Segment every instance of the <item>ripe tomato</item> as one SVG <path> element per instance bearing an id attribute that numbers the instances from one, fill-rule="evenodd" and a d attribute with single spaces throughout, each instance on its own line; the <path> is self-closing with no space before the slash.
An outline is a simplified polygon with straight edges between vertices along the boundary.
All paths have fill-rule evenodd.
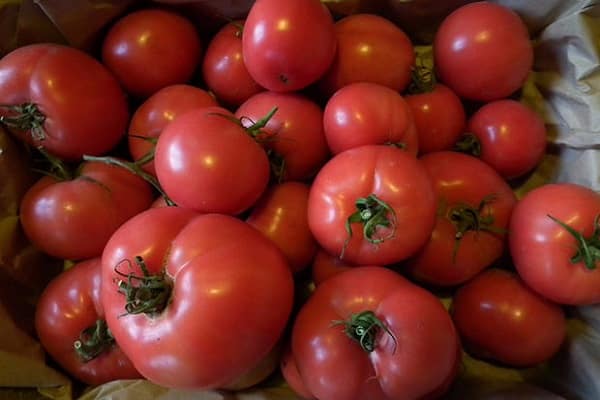
<path id="1" fill-rule="evenodd" d="M 336 51 L 336 40 L 333 20 L 327 7 L 318 0 L 288 0 L 284 2 L 277 0 L 257 0 L 252 6 L 247 17 L 242 36 L 244 62 L 251 76 L 262 86 L 272 91 L 287 92 L 299 90 L 318 80 L 331 65 Z"/>
<path id="2" fill-rule="evenodd" d="M 117 344 L 107 327 L 100 298 L 101 286 L 101 258 L 93 258 L 79 263 L 57 276 L 44 290 L 36 305 L 35 327 L 42 346 L 56 362 L 77 379 L 89 385 L 99 385 L 116 379 L 133 379 L 141 377 Z"/>
<path id="3" fill-rule="evenodd" d="M 234 106 L 238 106 L 255 94 L 264 90 L 250 75 L 243 60 L 242 45 L 242 33 L 244 20 L 236 20 L 225 25 L 214 35 L 208 45 L 202 64 L 202 75 L 205 83 L 221 102 Z"/>
<path id="4" fill-rule="evenodd" d="M 418 138 L 411 110 L 407 102 L 399 93 L 385 86 L 366 82 L 361 82 L 348 85 L 337 91 L 328 101 L 325 107 L 323 118 L 324 131 L 329 148 L 334 155 L 351 148 L 371 144 L 399 144 L 411 154 L 417 154 L 418 146 Z"/>
<path id="5" fill-rule="evenodd" d="M 129 151 L 133 159 L 137 161 L 154 150 L 155 144 L 150 140 L 158 137 L 166 125 L 180 115 L 191 110 L 218 105 L 216 100 L 205 90 L 187 84 L 177 84 L 162 88 L 145 100 L 134 113 L 130 121 L 128 141 Z M 153 160 L 142 165 L 143 170 L 156 176 Z"/>
<path id="6" fill-rule="evenodd" d="M 354 266 L 340 259 L 338 256 L 329 254 L 323 249 L 319 248 L 316 253 L 312 263 L 312 279 L 315 285 L 318 285 L 331 277 L 354 267 Z"/>
<path id="7" fill-rule="evenodd" d="M 115 338 L 141 374 L 158 385 L 175 388 L 197 389 L 222 387 L 232 384 L 260 363 L 276 345 L 289 318 L 293 299 L 293 281 L 289 266 L 281 253 L 272 242 L 252 227 L 236 218 L 220 214 L 199 214 L 191 210 L 178 207 L 151 208 L 126 222 L 110 239 L 102 256 L 102 299 L 108 325 Z"/>
<path id="8" fill-rule="evenodd" d="M 316 399 L 305 387 L 296 365 L 296 362 L 291 350 L 291 346 L 287 346 L 280 360 L 280 370 L 286 382 L 295 393 L 303 399 Z"/>
<path id="9" fill-rule="evenodd" d="M 436 71 L 441 81 L 457 93 L 460 97 L 481 101 L 490 101 L 507 97 L 520 88 L 524 83 L 533 64 L 533 49 L 526 26 L 517 14 L 508 8 L 491 2 L 482 1 L 464 5 L 457 9 L 444 19 L 436 33 L 433 46 Z"/>
<path id="10" fill-rule="evenodd" d="M 456 375 L 461 357 L 461 351 L 458 336 L 449 314 L 438 299 L 429 292 L 411 283 L 395 272 L 381 267 L 358 267 L 328 279 L 320 285 L 301 309 L 292 328 L 292 355 L 306 391 L 321 400 L 404 399 L 434 398 L 441 395 L 446 391 Z"/>
<path id="11" fill-rule="evenodd" d="M 171 11 L 155 9 L 146 9 L 129 13 L 120 19 L 111 27 L 106 35 L 102 44 L 102 61 L 117 77 L 127 92 L 137 97 L 145 98 L 162 88 L 170 85 L 188 82 L 199 65 L 202 54 L 202 44 L 194 25 L 184 17 Z"/>
<path id="12" fill-rule="evenodd" d="M 259 198 L 267 186 L 270 174 L 269 161 L 265 152 L 246 132 L 229 111 L 219 107 L 208 107 L 187 112 L 167 125 L 160 136 L 155 151 L 155 167 L 158 179 L 166 194 L 178 205 L 204 212 L 216 212 L 230 214 L 238 214 L 252 206 Z"/>
<path id="13" fill-rule="evenodd" d="M 335 156 L 320 170 L 312 184 L 308 204 L 308 220 L 311 231 L 319 244 L 330 254 L 338 255 L 346 262 L 357 264 L 386 265 L 406 259 L 411 256 L 429 240 L 435 221 L 436 199 L 431 182 L 423 166 L 411 155 L 393 146 L 373 145 L 350 149 Z"/>
<path id="14" fill-rule="evenodd" d="M 490 269 L 476 277 L 458 290 L 454 297 L 451 308 L 452 316 L 466 349 L 477 357 L 494 360 L 513 367 L 528 367 L 547 361 L 558 351 L 566 335 L 566 323 L 564 313 L 561 307 L 545 299 L 526 286 L 516 274 L 497 269 Z"/>
<path id="15" fill-rule="evenodd" d="M 320 107 L 310 99 L 297 94 L 262 92 L 251 97 L 238 108 L 235 114 L 241 121 L 244 126 L 249 127 L 264 117 L 276 106 L 277 110 L 262 130 L 258 139 L 266 149 L 273 152 L 271 159 L 273 170 L 278 181 L 293 180 L 306 180 L 313 177 L 316 172 L 325 162 L 329 156 L 329 152 L 323 130 L 323 113 Z"/>
<path id="16" fill-rule="evenodd" d="M 370 82 L 380 84 L 399 92 L 405 89 L 411 78 L 411 69 L 415 60 L 415 56 L 412 44 L 407 35 L 397 26 L 383 17 L 371 14 L 354 14 L 341 19 L 335 24 L 335 31 L 337 43 L 336 55 L 331 66 L 319 83 L 322 92 L 328 97 L 344 86 L 356 82 Z"/>
<path id="17" fill-rule="evenodd" d="M 428 243 L 407 263 L 410 274 L 421 281 L 440 286 L 456 285 L 468 281 L 503 255 L 505 239 L 511 213 L 517 200 L 511 188 L 496 171 L 477 158 L 455 152 L 447 151 L 431 153 L 422 157 L 420 161 L 426 170 L 433 184 L 438 200 L 436 223 Z"/>
<path id="18" fill-rule="evenodd" d="M 476 155 L 495 169 L 506 179 L 516 178 L 529 172 L 537 166 L 544 156 L 546 148 L 546 131 L 543 119 L 536 112 L 519 102 L 512 100 L 499 100 L 485 104 L 469 118 L 467 131 L 474 136 L 477 141 Z"/>
<path id="19" fill-rule="evenodd" d="M 561 304 L 578 305 L 600 303 L 600 273 L 598 255 L 600 229 L 597 218 L 600 214 L 600 195 L 587 187 L 566 183 L 543 185 L 526 194 L 515 206 L 510 223 L 509 248 L 516 268 L 520 276 L 531 288 L 550 300 Z"/>
<path id="20" fill-rule="evenodd" d="M 35 44 L 18 48 L 5 56 L 0 61 L 0 124 L 8 127 L 23 140 L 37 147 L 42 146 L 50 153 L 65 159 L 78 160 L 85 154 L 100 155 L 112 149 L 124 135 L 129 118 L 128 107 L 125 96 L 117 81 L 105 67 L 87 54 L 73 48 L 52 44 Z"/>
<path id="21" fill-rule="evenodd" d="M 307 209 L 309 190 L 309 186 L 303 183 L 295 182 L 285 182 L 281 184 L 276 184 L 267 190 L 257 203 L 246 220 L 247 223 L 256 228 L 272 240 L 286 257 L 293 272 L 297 272 L 307 267 L 312 260 L 317 249 L 316 242 L 309 228 L 307 218 Z"/>
<path id="22" fill-rule="evenodd" d="M 23 198 L 20 205 L 20 221 L 29 240 L 37 247 L 49 255 L 62 259 L 79 260 L 100 256 L 106 243 L 114 231 L 125 221 L 149 207 L 153 199 L 153 194 L 150 187 L 143 179 L 120 167 L 97 162 L 84 162 L 77 176 L 71 180 L 60 181 L 55 178 L 48 176 L 42 178 L 30 188 Z"/>

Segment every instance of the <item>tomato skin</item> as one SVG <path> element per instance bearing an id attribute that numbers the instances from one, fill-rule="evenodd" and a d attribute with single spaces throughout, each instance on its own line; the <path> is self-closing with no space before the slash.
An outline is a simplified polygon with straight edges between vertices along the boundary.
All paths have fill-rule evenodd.
<path id="1" fill-rule="evenodd" d="M 257 0 L 252 6 L 247 17 L 242 36 L 244 62 L 251 76 L 262 86 L 271 91 L 284 92 L 296 91 L 306 87 L 320 78 L 332 63 L 336 49 L 336 42 L 333 19 L 327 7 L 318 0 L 291 0 L 283 2 L 276 0 Z"/>
<path id="2" fill-rule="evenodd" d="M 512 211 L 517 201 L 516 197 L 512 189 L 495 170 L 477 158 L 459 153 L 448 151 L 431 153 L 420 158 L 420 162 L 426 170 L 433 184 L 438 200 L 436 223 L 428 243 L 413 257 L 407 263 L 408 272 L 415 278 L 423 282 L 439 286 L 450 286 L 465 283 L 502 256 L 505 246 L 505 236 Z M 453 223 L 451 216 L 453 211 L 462 206 L 467 205 L 477 210 L 482 201 L 494 195 L 479 214 L 479 230 L 473 229 L 466 230 L 457 245 L 456 236 L 459 231 L 458 224 Z M 490 226 L 481 221 L 490 217 L 494 219 Z"/>
<path id="3" fill-rule="evenodd" d="M 372 14 L 355 14 L 343 18 L 335 23 L 335 31 L 337 42 L 337 50 L 333 63 L 319 83 L 320 88 L 325 95 L 329 96 L 346 85 L 356 82 L 370 82 L 380 84 L 399 92 L 405 89 L 411 78 L 411 68 L 416 60 L 412 44 L 407 35 L 397 26 L 385 18 Z"/>
<path id="4" fill-rule="evenodd" d="M 295 393 L 302 398 L 311 400 L 316 398 L 307 390 L 298 371 L 295 359 L 291 351 L 291 347 L 287 346 L 281 358 L 280 365 L 280 370 L 286 382 Z"/>
<path id="5" fill-rule="evenodd" d="M 4 56 L 0 61 L 0 105 L 20 105 L 24 103 L 33 103 L 45 117 L 42 127 L 44 131 L 43 139 L 37 138 L 29 131 L 13 130 L 18 137 L 36 147 L 42 146 L 50 153 L 67 160 L 80 160 L 83 154 L 100 155 L 112 149 L 124 135 L 129 116 L 128 107 L 125 96 L 116 79 L 104 66 L 87 54 L 77 49 L 55 44 L 35 44 L 21 47 Z M 10 111 L 0 107 L 0 115 L 7 117 L 14 116 Z"/>
<path id="6" fill-rule="evenodd" d="M 321 247 L 331 254 L 340 256 L 344 248 L 343 261 L 355 264 L 384 265 L 398 262 L 411 256 L 427 242 L 435 223 L 436 201 L 434 190 L 425 170 L 413 156 L 393 146 L 373 145 L 350 149 L 335 156 L 320 170 L 312 184 L 308 204 L 308 219 L 310 228 Z M 373 193 L 396 213 L 396 234 L 379 244 L 372 244 L 363 237 L 363 228 L 361 224 L 355 223 L 351 224 L 352 238 L 346 243 L 348 236 L 345 227 L 347 218 L 356 211 L 355 201 L 360 198 L 365 198 Z M 380 226 L 376 231 L 376 238 L 382 238 L 391 234 L 391 229 Z"/>
<path id="7" fill-rule="evenodd" d="M 574 263 L 570 261 L 576 252 L 578 244 L 574 237 L 549 217 L 549 215 L 565 223 L 588 238 L 593 234 L 595 218 L 600 214 L 600 195 L 586 187 L 569 183 L 545 184 L 529 192 L 515 206 L 510 223 L 509 249 L 516 269 L 527 285 L 546 298 L 560 304 L 577 305 L 600 303 L 600 270 L 596 261 L 596 269 L 587 269 L 583 262 Z"/>
<path id="8" fill-rule="evenodd" d="M 513 367 L 530 367 L 548 360 L 558 351 L 566 336 L 566 322 L 564 312 L 560 306 L 545 299 L 527 287 L 516 274 L 497 269 L 490 269 L 476 277 L 458 290 L 454 297 L 451 309 L 452 316 L 466 348 L 476 356 L 494 360 Z"/>
<path id="9" fill-rule="evenodd" d="M 49 176 L 43 177 L 30 188 L 23 198 L 20 205 L 20 221 L 28 239 L 44 252 L 57 258 L 79 260 L 100 256 L 106 243 L 114 231 L 128 219 L 149 207 L 153 199 L 153 194 L 149 185 L 141 178 L 119 167 L 97 162 L 84 162 L 78 176 L 72 180 L 59 181 Z"/>
<path id="10" fill-rule="evenodd" d="M 286 257 L 293 272 L 298 272 L 306 268 L 312 260 L 317 249 L 316 242 L 308 226 L 307 211 L 309 185 L 298 182 L 286 182 L 281 184 L 276 184 L 269 188 L 259 200 L 251 212 L 246 222 L 260 231 L 273 241 Z"/>
<path id="11" fill-rule="evenodd" d="M 202 66 L 202 75 L 206 84 L 221 102 L 229 105 L 238 106 L 255 94 L 264 90 L 250 75 L 244 63 L 242 48 L 242 28 L 245 20 L 237 20 L 229 23 L 223 27 L 214 35 L 209 43 L 204 56 Z"/>
<path id="12" fill-rule="evenodd" d="M 298 371 L 307 390 L 319 399 L 351 400 L 356 399 L 415 399 L 434 394 L 441 395 L 455 377 L 460 359 L 460 347 L 457 333 L 449 315 L 439 300 L 429 292 L 411 283 L 393 271 L 380 267 L 358 267 L 328 279 L 320 285 L 299 312 L 292 329 L 292 351 Z M 363 350 L 359 344 L 347 336 L 343 327 L 332 323 L 366 310 L 372 311 L 396 339 L 396 344 L 390 334 L 381 329 L 376 336 L 374 349 L 370 354 Z"/>
<path id="13" fill-rule="evenodd" d="M 278 109 L 262 130 L 266 135 L 262 146 L 272 150 L 284 159 L 284 168 L 282 176 L 278 177 L 280 181 L 295 180 L 299 181 L 311 179 L 329 157 L 329 152 L 323 129 L 323 111 L 318 105 L 308 98 L 297 94 L 262 92 L 251 97 L 236 110 L 235 115 L 241 120 L 243 125 L 248 126 L 266 116 L 275 106 Z"/>
<path id="14" fill-rule="evenodd" d="M 183 113 L 196 109 L 218 105 L 217 101 L 205 90 L 187 84 L 176 84 L 162 88 L 150 96 L 137 108 L 132 117 L 129 126 L 128 147 L 133 160 L 138 160 L 150 152 L 156 146 L 144 138 L 157 138 L 167 124 Z M 145 171 L 156 176 L 154 162 L 150 161 L 142 166 Z"/>
<path id="15" fill-rule="evenodd" d="M 311 266 L 312 268 L 312 279 L 315 285 L 317 286 L 327 279 L 333 276 L 353 268 L 354 266 L 341 260 L 338 256 L 332 255 L 328 253 L 323 249 L 319 248 L 314 258 Z"/>
<path id="16" fill-rule="evenodd" d="M 173 388 L 198 389 L 223 387 L 234 382 L 262 361 L 277 343 L 290 315 L 293 298 L 293 281 L 290 269 L 280 251 L 266 238 L 249 225 L 233 217 L 219 214 L 199 214 L 192 210 L 178 207 L 152 208 L 132 218 L 115 233 L 107 245 L 102 258 L 102 299 L 108 325 L 121 347 L 144 377 L 159 385 Z M 114 269 L 126 273 L 130 271 L 125 260 L 132 260 L 137 256 L 143 257 L 149 272 L 153 274 L 164 272 L 172 283 L 173 290 L 166 308 L 157 315 L 131 314 L 125 315 L 125 297 L 118 291 L 116 281 L 122 278 Z M 139 267 L 132 266 L 133 270 L 139 273 Z"/>
<path id="17" fill-rule="evenodd" d="M 43 347 L 62 367 L 79 380 L 90 385 L 98 385 L 111 381 L 121 379 L 135 379 L 141 377 L 127 357 L 116 344 L 107 351 L 88 362 L 83 362 L 79 357 L 73 347 L 73 343 L 79 339 L 82 331 L 95 324 L 96 320 L 105 318 L 100 298 L 101 289 L 100 284 L 101 263 L 100 258 L 94 258 L 76 264 L 68 270 L 64 271 L 50 282 L 40 297 L 36 306 L 35 325 L 37 334 Z"/>
<path id="18" fill-rule="evenodd" d="M 418 150 L 418 137 L 411 110 L 405 99 L 398 93 L 391 89 L 381 85 L 365 82 L 361 82 L 348 85 L 337 91 L 328 101 L 325 107 L 323 118 L 323 123 L 326 140 L 332 153 L 337 154 L 348 149 L 365 145 L 375 144 L 400 143 L 404 145 L 407 152 L 416 155 Z"/>
<path id="19" fill-rule="evenodd" d="M 108 31 L 102 44 L 102 61 L 117 77 L 127 92 L 136 97 L 146 98 L 165 86 L 189 82 L 199 64 L 202 54 L 202 44 L 194 25 L 184 17 L 170 11 L 155 9 L 146 9 L 129 13 L 116 22 Z"/>
<path id="20" fill-rule="evenodd" d="M 425 154 L 437 151 L 450 150 L 457 141 L 466 128 L 466 114 L 462 103 L 459 97 L 451 90 L 443 84 L 438 83 L 434 87 L 432 91 L 423 93 L 406 95 L 405 99 L 411 109 L 416 128 L 418 135 L 418 146 L 420 154 Z"/>
<path id="21" fill-rule="evenodd" d="M 481 150 L 480 158 L 499 172 L 504 178 L 509 179 L 521 176 L 532 170 L 541 162 L 546 150 L 546 131 L 543 119 L 533 110 L 521 103 L 513 100 L 498 100 L 484 105 L 471 116 L 468 122 L 468 132 L 474 134 L 480 142 Z"/>
<path id="22" fill-rule="evenodd" d="M 180 116 L 165 127 L 157 143 L 154 162 L 158 180 L 167 194 L 176 204 L 202 212 L 215 212 L 235 215 L 251 207 L 265 190 L 269 181 L 270 169 L 268 158 L 261 146 L 251 138 L 241 126 L 229 119 L 235 117 L 228 110 L 218 107 L 209 107 L 191 111 Z"/>
<path id="23" fill-rule="evenodd" d="M 433 46 L 436 72 L 441 81 L 463 98 L 480 101 L 490 101 L 507 97 L 520 88 L 524 83 L 533 64 L 533 49 L 526 26 L 517 14 L 508 8 L 494 3 L 481 1 L 467 4 L 457 9 L 443 20 L 436 33 Z"/>

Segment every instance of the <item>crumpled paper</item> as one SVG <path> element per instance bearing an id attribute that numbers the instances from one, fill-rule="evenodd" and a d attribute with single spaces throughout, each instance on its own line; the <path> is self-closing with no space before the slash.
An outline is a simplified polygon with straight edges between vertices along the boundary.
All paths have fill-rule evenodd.
<path id="1" fill-rule="evenodd" d="M 550 181 L 579 183 L 600 191 L 600 63 L 600 3 L 595 0 L 496 0 L 495 2 L 511 7 L 524 19 L 534 39 L 535 51 L 534 68 L 522 92 L 522 101 L 535 108 L 545 119 L 550 134 L 547 156 L 535 171 L 518 182 L 515 188 L 518 195 Z M 34 388 L 47 397 L 64 400 L 72 399 L 71 383 L 65 375 L 48 366 L 39 344 L 35 341 L 30 319 L 36 296 L 51 274 L 34 272 L 47 269 L 48 261 L 24 242 L 18 224 L 17 210 L 18 200 L 31 181 L 31 176 L 16 176 L 16 165 L 25 170 L 28 164 L 19 149 L 0 131 L 0 246 L 0 345 L 0 399 L 4 396 L 1 387 L 18 386 Z M 600 329 L 600 305 L 569 309 L 568 338 L 557 356 L 547 363 L 534 368 L 520 370 L 500 367 L 465 356 L 458 379 L 447 399 L 494 400 L 498 399 L 593 400 L 600 397 Z M 8 0 L 0 3 L 0 55 L 18 46 L 39 41 L 64 43 L 94 52 L 103 31 L 114 19 L 131 8 L 150 4 L 141 0 L 82 0 L 77 2 L 56 0 Z M 386 16 L 406 30 L 413 40 L 421 44 L 419 54 L 427 59 L 436 25 L 453 9 L 471 0 L 323 0 L 337 17 L 360 12 L 374 12 Z M 292 400 L 296 398 L 280 377 L 275 376 L 253 389 L 235 393 L 218 391 L 205 392 L 172 390 L 159 387 L 145 380 L 117 381 L 74 394 L 81 400 L 110 399 L 124 400 L 152 398 L 162 400 L 186 399 L 215 400 Z M 201 32 L 212 32 L 226 21 L 243 16 L 252 4 L 252 0 L 155 0 L 153 6 L 177 7 L 196 21 Z"/>

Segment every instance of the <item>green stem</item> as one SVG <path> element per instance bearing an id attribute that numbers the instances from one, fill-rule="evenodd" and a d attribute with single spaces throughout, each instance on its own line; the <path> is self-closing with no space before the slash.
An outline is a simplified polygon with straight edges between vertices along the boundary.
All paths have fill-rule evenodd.
<path id="1" fill-rule="evenodd" d="M 576 230 L 567 224 L 548 214 L 548 217 L 565 229 L 570 234 L 576 239 L 578 245 L 576 253 L 572 257 L 570 261 L 574 264 L 581 262 L 583 262 L 585 266 L 588 270 L 592 270 L 596 269 L 596 262 L 600 260 L 600 225 L 599 221 L 600 215 L 596 216 L 594 220 L 594 229 L 592 234 L 589 238 L 585 238 L 582 233 Z"/>
<path id="2" fill-rule="evenodd" d="M 462 137 L 454 146 L 454 150 L 463 153 L 477 157 L 481 157 L 481 143 L 477 136 L 471 133 L 465 133 Z"/>
<path id="3" fill-rule="evenodd" d="M 375 350 L 377 337 L 378 333 L 382 330 L 391 336 L 396 346 L 396 339 L 392 332 L 388 329 L 380 319 L 378 319 L 374 312 L 368 310 L 359 313 L 353 314 L 346 320 L 333 321 L 333 326 L 340 325 L 344 325 L 344 331 L 347 336 L 358 343 L 364 351 L 369 353 Z"/>
<path id="4" fill-rule="evenodd" d="M 0 116 L 0 124 L 1 124 L 9 128 L 16 129 L 20 131 L 29 131 L 33 139 L 36 140 L 41 141 L 45 139 L 47 135 L 43 127 L 46 117 L 39 109 L 37 105 L 33 103 L 23 103 L 19 105 L 0 105 L 0 108 L 4 108 L 10 112 L 11 116 Z"/>
<path id="5" fill-rule="evenodd" d="M 80 333 L 79 339 L 73 343 L 73 347 L 82 362 L 86 363 L 92 360 L 108 350 L 116 343 L 104 319 L 98 319 L 95 324 L 87 328 Z"/>

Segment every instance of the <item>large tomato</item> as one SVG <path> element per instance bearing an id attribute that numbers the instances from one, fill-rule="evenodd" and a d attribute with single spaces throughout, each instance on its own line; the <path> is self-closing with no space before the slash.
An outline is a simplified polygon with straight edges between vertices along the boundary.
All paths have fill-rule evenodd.
<path id="1" fill-rule="evenodd" d="M 20 220 L 28 239 L 44 252 L 57 258 L 79 260 L 100 256 L 106 243 L 114 231 L 125 221 L 149 207 L 153 199 L 152 189 L 143 179 L 120 167 L 97 162 L 83 162 L 75 179 L 61 181 L 49 176 L 43 177 L 28 190 L 20 204 Z"/>
<path id="2" fill-rule="evenodd" d="M 260 363 L 276 345 L 290 315 L 293 298 L 293 281 L 290 268 L 282 254 L 270 240 L 241 220 L 221 214 L 199 214 L 191 210 L 177 207 L 152 208 L 129 220 L 111 238 L 102 256 L 102 299 L 108 325 L 115 338 L 141 374 L 151 381 L 166 387 L 196 389 L 230 386 Z"/>
<path id="3" fill-rule="evenodd" d="M 433 46 L 436 71 L 441 81 L 451 88 L 461 97 L 473 100 L 486 101 L 496 100 L 509 96 L 523 85 L 532 67 L 533 61 L 533 49 L 526 26 L 517 14 L 508 8 L 491 2 L 481 1 L 464 5 L 445 18 L 436 33 Z"/>
<path id="4" fill-rule="evenodd" d="M 107 327 L 100 298 L 101 286 L 101 258 L 93 258 L 79 263 L 57 276 L 45 289 L 38 301 L 36 308 L 35 327 L 42 346 L 65 370 L 86 384 L 99 385 L 116 379 L 132 379 L 141 377 L 132 364 L 119 347 Z"/>
<path id="5" fill-rule="evenodd" d="M 243 31 L 242 40 L 244 61 L 251 76 L 262 86 L 272 91 L 287 92 L 299 90 L 318 80 L 325 72 L 333 61 L 336 48 L 336 40 L 333 20 L 326 6 L 318 0 L 257 0 L 250 9 Z"/>
<path id="6" fill-rule="evenodd" d="M 407 263 L 410 273 L 417 279 L 431 284 L 443 286 L 460 284 L 472 278 L 482 270 L 490 265 L 502 255 L 505 247 L 505 239 L 512 210 L 517 200 L 511 188 L 496 171 L 477 158 L 454 152 L 431 152 L 419 159 L 427 171 L 437 193 L 438 203 L 436 223 L 428 243 Z"/>
<path id="7" fill-rule="evenodd" d="M 600 209 L 600 195 L 587 187 L 568 183 L 542 185 L 526 194 L 515 206 L 510 223 L 509 247 L 516 269 L 524 281 L 533 289 L 545 297 L 557 303 L 575 305 L 591 304 L 600 302 L 600 227 L 599 223 Z"/>
<path id="8" fill-rule="evenodd" d="M 20 137 L 36 147 L 40 146 L 56 156 L 72 160 L 80 159 L 84 154 L 99 155 L 107 152 L 115 146 L 125 133 L 129 116 L 128 107 L 125 95 L 114 76 L 100 63 L 85 53 L 73 48 L 52 44 L 36 44 L 18 48 L 5 56 L 0 61 L 0 124 L 8 127 Z"/>
<path id="9" fill-rule="evenodd" d="M 436 204 L 435 192 L 426 171 L 416 158 L 404 151 L 393 146 L 373 145 L 359 147 L 342 152 L 334 157 L 320 170 L 312 184 L 308 204 L 308 221 L 312 232 L 319 244 L 331 254 L 339 256 L 346 262 L 357 264 L 384 265 L 395 263 L 411 256 L 428 241 L 435 222 Z"/>
<path id="10" fill-rule="evenodd" d="M 292 358 L 303 384 L 293 387 L 302 387 L 319 400 L 390 400 L 432 398 L 440 396 L 447 390 L 456 375 L 461 357 L 461 350 L 457 333 L 450 316 L 439 300 L 429 292 L 411 283 L 395 272 L 381 267 L 358 267 L 333 277 L 323 282 L 300 310 L 292 329 Z"/>

